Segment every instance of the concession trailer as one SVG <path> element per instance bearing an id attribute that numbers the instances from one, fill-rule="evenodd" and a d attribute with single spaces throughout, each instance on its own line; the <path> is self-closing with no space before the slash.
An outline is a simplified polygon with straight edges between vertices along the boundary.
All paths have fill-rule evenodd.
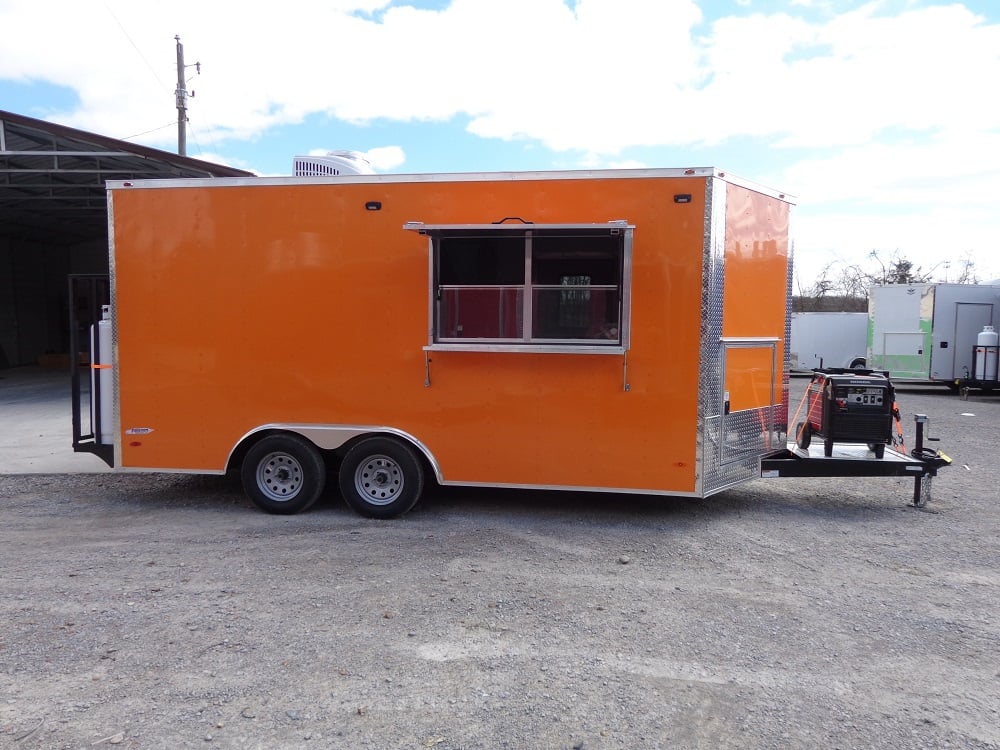
<path id="1" fill-rule="evenodd" d="M 925 283 L 921 284 L 900 284 L 871 287 L 869 294 L 869 315 L 868 366 L 887 370 L 895 380 L 940 383 L 954 388 L 971 379 L 982 380 L 974 362 L 979 335 L 987 327 L 1000 328 L 1000 286 L 969 284 Z"/>
<path id="2" fill-rule="evenodd" d="M 125 470 L 239 474 L 252 502 L 268 512 L 294 514 L 320 497 L 329 476 L 355 511 L 374 517 L 392 517 L 412 508 L 428 479 L 442 484 L 623 492 L 704 497 L 762 475 L 762 460 L 786 448 L 787 383 L 785 362 L 790 293 L 789 197 L 710 168 L 600 171 L 109 181 L 110 305 L 91 333 L 89 382 L 74 368 L 74 446 Z"/>

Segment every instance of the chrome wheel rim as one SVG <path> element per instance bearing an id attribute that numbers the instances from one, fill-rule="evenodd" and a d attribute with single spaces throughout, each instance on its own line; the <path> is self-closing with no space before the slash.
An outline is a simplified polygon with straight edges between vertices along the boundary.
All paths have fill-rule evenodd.
<path id="1" fill-rule="evenodd" d="M 293 499 L 300 493 L 303 483 L 303 470 L 300 462 L 288 453 L 270 453 L 258 463 L 256 475 L 257 485 L 261 492 L 269 499 L 280 502 Z"/>
<path id="2" fill-rule="evenodd" d="M 355 472 L 354 481 L 356 492 L 368 502 L 372 504 L 381 506 L 390 504 L 400 495 L 404 486 L 404 479 L 403 472 L 398 463 L 388 456 L 379 454 L 368 457 L 358 467 Z"/>

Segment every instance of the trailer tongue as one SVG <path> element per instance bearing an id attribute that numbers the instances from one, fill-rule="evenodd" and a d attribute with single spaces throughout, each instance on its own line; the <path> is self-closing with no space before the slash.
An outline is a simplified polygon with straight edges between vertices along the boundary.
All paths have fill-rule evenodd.
<path id="1" fill-rule="evenodd" d="M 931 479 L 940 468 L 951 464 L 951 459 L 940 451 L 925 447 L 925 427 L 930 424 L 927 415 L 915 414 L 915 445 L 908 455 L 901 438 L 901 425 L 897 437 L 892 424 L 899 419 L 894 390 L 886 371 L 829 368 L 815 370 L 799 408 L 806 411 L 804 421 L 790 420 L 796 425 L 795 438 L 787 447 L 761 459 L 761 477 L 847 477 L 910 476 L 914 478 L 913 505 L 923 508 L 930 499 Z M 823 439 L 821 444 L 812 440 L 813 435 Z"/>

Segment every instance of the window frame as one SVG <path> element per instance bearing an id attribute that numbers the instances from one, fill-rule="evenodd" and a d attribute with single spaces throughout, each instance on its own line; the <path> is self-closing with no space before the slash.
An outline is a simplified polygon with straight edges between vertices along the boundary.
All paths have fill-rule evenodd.
<path id="1" fill-rule="evenodd" d="M 633 226 L 623 219 L 604 223 L 556 224 L 506 223 L 484 224 L 425 224 L 421 222 L 408 222 L 403 228 L 426 236 L 428 241 L 428 344 L 423 348 L 427 351 L 471 351 L 555 353 L 622 354 L 630 348 Z M 568 286 L 534 283 L 532 279 L 532 239 L 540 234 L 547 237 L 574 234 L 592 237 L 620 237 L 618 285 L 592 284 L 584 286 Z M 532 318 L 535 294 L 540 291 L 557 290 L 563 291 L 574 290 L 617 291 L 619 298 L 619 335 L 617 340 L 599 343 L 599 339 L 571 338 L 567 339 L 537 338 L 532 334 L 534 322 Z M 525 277 L 521 285 L 438 285 L 440 263 L 440 239 L 450 237 L 460 237 L 464 234 L 475 236 L 522 237 L 525 245 Z M 438 336 L 441 314 L 440 290 L 477 288 L 520 289 L 522 336 L 515 338 L 482 338 L 472 339 Z"/>

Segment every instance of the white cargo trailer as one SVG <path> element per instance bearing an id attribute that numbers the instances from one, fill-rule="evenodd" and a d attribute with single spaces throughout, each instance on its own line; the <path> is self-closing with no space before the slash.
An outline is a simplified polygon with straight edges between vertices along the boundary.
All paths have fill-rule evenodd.
<path id="1" fill-rule="evenodd" d="M 849 368 L 864 367 L 866 363 L 868 324 L 868 314 L 864 312 L 798 312 L 791 315 L 790 345 L 791 369 L 795 371 L 810 371 L 816 368 L 843 367 Z"/>
<path id="2" fill-rule="evenodd" d="M 869 297 L 868 367 L 888 371 L 895 381 L 925 381 L 941 383 L 956 387 L 973 376 L 973 358 L 978 336 L 985 326 L 1000 326 L 1000 285 L 934 284 L 892 285 L 872 287 Z"/>

